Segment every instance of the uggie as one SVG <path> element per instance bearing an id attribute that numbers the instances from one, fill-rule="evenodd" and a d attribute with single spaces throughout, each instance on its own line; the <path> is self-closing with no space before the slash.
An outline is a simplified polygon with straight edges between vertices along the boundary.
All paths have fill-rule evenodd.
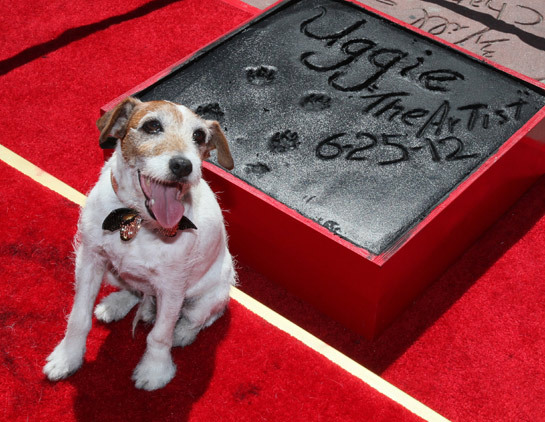
<path id="1" fill-rule="evenodd" d="M 124 318 L 135 305 L 140 304 L 132 328 L 141 319 L 155 324 L 147 337 L 147 348 L 132 376 L 137 388 L 153 390 L 163 387 L 173 378 L 176 368 L 171 356 L 171 346 L 186 346 L 193 342 L 200 330 L 209 326 L 222 315 L 228 303 L 230 287 L 236 283 L 233 261 L 228 249 L 225 228 L 220 208 L 213 193 L 201 176 L 201 165 L 213 149 L 217 149 L 219 164 L 228 169 L 233 169 L 233 162 L 227 141 L 217 122 L 204 120 L 184 106 L 165 101 L 144 102 L 129 97 L 99 119 L 97 125 L 101 132 L 99 140 L 102 148 L 115 147 L 115 152 L 103 167 L 99 180 L 90 193 L 80 216 L 76 238 L 75 298 L 64 338 L 48 357 L 43 371 L 51 381 L 68 377 L 81 366 L 92 321 L 92 309 L 103 278 L 121 289 L 104 298 L 95 308 L 95 315 L 100 321 L 109 322 Z"/>

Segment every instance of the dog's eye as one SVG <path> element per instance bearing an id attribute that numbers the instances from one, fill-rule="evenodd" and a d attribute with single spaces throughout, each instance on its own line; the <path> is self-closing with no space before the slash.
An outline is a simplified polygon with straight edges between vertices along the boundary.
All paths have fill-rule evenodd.
<path id="1" fill-rule="evenodd" d="M 193 140 L 196 144 L 201 145 L 206 141 L 206 135 L 203 129 L 198 129 L 194 131 L 193 136 Z"/>
<path id="2" fill-rule="evenodd" d="M 158 120 L 154 119 L 146 122 L 142 125 L 142 128 L 146 133 L 151 134 L 156 134 L 163 131 L 163 128 L 161 124 Z"/>

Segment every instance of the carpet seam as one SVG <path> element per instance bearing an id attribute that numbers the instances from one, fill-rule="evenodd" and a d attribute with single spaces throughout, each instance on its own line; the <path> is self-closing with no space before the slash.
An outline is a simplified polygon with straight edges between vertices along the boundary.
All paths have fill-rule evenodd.
<path id="1" fill-rule="evenodd" d="M 54 38 L 25 48 L 12 56 L 0 61 L 0 76 L 4 75 L 16 69 L 33 62 L 43 56 L 50 54 L 75 42 L 86 38 L 98 32 L 103 31 L 114 25 L 120 24 L 133 19 L 137 19 L 161 9 L 181 0 L 151 0 L 151 1 L 127 12 L 105 18 L 99 21 L 70 28 L 65 30 Z"/>

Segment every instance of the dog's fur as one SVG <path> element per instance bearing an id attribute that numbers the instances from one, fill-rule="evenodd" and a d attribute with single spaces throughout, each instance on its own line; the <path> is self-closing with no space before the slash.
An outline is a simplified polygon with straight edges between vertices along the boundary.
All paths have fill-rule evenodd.
<path id="1" fill-rule="evenodd" d="M 151 390 L 163 387 L 173 378 L 176 368 L 171 357 L 171 347 L 191 344 L 201 329 L 208 326 L 221 316 L 227 306 L 230 288 L 235 282 L 233 262 L 227 247 L 225 228 L 220 208 L 210 188 L 201 177 L 201 164 L 213 148 L 218 150 L 218 163 L 229 169 L 234 167 L 227 142 L 217 122 L 203 120 L 184 106 L 164 101 L 143 102 L 130 97 L 99 119 L 97 125 L 101 132 L 99 142 L 104 148 L 116 142 L 115 152 L 105 165 L 98 182 L 90 193 L 80 216 L 76 238 L 76 293 L 65 336 L 47 359 L 44 372 L 50 380 L 63 379 L 75 371 L 82 365 L 87 336 L 91 327 L 92 311 L 100 285 L 104 279 L 122 289 L 103 299 L 95 309 L 96 318 L 105 322 L 122 319 L 140 301 L 137 317 L 155 323 L 147 338 L 147 348 L 133 375 L 136 387 Z M 176 187 L 176 199 L 181 200 L 183 213 L 198 228 L 180 231 L 173 237 L 165 237 L 161 232 L 160 219 L 150 214 L 142 184 L 149 180 Z M 121 240 L 119 233 L 103 230 L 102 221 L 117 208 L 133 208 L 143 217 L 142 227 L 135 237 L 128 241 Z M 185 163 L 190 160 L 189 174 L 175 174 L 170 165 L 172 157 L 183 157 Z"/>

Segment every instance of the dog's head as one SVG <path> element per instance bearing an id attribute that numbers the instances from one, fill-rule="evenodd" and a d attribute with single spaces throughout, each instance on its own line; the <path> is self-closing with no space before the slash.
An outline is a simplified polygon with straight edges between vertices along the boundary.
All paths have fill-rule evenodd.
<path id="1" fill-rule="evenodd" d="M 96 123 L 101 133 L 99 139 L 101 148 L 111 148 L 116 147 L 128 170 L 132 173 L 131 180 L 137 196 L 134 200 L 142 199 L 148 212 L 164 229 L 174 227 L 183 216 L 184 210 L 182 199 L 192 186 L 197 184 L 201 176 L 201 165 L 203 160 L 209 157 L 211 150 L 217 149 L 219 165 L 231 170 L 234 165 L 226 138 L 217 122 L 202 119 L 186 107 L 168 101 L 157 101 L 145 102 L 129 97 L 101 117 Z M 141 208 L 138 203 L 131 201 L 136 208 Z"/>

